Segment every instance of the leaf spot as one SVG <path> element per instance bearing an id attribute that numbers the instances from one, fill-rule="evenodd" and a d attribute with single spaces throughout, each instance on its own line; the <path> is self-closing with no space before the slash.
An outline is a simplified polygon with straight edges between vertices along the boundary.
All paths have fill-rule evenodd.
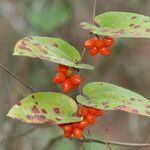
<path id="1" fill-rule="evenodd" d="M 135 98 L 130 98 L 131 101 L 135 101 Z"/>
<path id="2" fill-rule="evenodd" d="M 50 40 L 50 45 L 57 48 L 59 47 L 58 44 L 51 41 Z"/>
<path id="3" fill-rule="evenodd" d="M 148 108 L 150 108 L 150 105 L 145 106 Z"/>
<path id="4" fill-rule="evenodd" d="M 53 111 L 57 114 L 61 113 L 60 112 L 60 109 L 58 108 L 54 108 Z"/>
<path id="5" fill-rule="evenodd" d="M 150 28 L 148 28 L 144 31 L 149 32 L 150 32 Z"/>
<path id="6" fill-rule="evenodd" d="M 19 106 L 21 106 L 21 102 L 19 100 L 16 104 Z"/>
<path id="7" fill-rule="evenodd" d="M 60 121 L 63 120 L 57 117 L 55 119 L 58 121 Z"/>
<path id="8" fill-rule="evenodd" d="M 105 106 L 109 104 L 109 103 L 104 101 L 103 103 L 102 101 L 102 105 Z"/>
<path id="9" fill-rule="evenodd" d="M 36 106 L 34 105 L 31 109 L 34 114 L 40 113 L 40 112 Z"/>
<path id="10" fill-rule="evenodd" d="M 131 111 L 133 112 L 131 113 L 138 114 L 138 110 L 136 109 L 132 109 Z"/>
<path id="11" fill-rule="evenodd" d="M 140 25 L 134 25 L 133 28 L 136 29 L 140 27 Z"/>
<path id="12" fill-rule="evenodd" d="M 35 99 L 35 97 L 36 96 L 32 95 L 32 98 Z"/>
<path id="13" fill-rule="evenodd" d="M 132 16 L 131 19 L 136 19 L 138 17 L 136 16 Z"/>
<path id="14" fill-rule="evenodd" d="M 26 119 L 33 120 L 34 118 L 34 116 L 30 115 L 25 116 L 28 118 Z"/>
<path id="15" fill-rule="evenodd" d="M 42 113 L 48 114 L 46 113 L 48 112 L 44 109 L 42 109 Z"/>
<path id="16" fill-rule="evenodd" d="M 133 24 L 128 25 L 131 27 L 135 25 Z"/>
<path id="17" fill-rule="evenodd" d="M 146 111 L 146 114 L 150 115 L 150 111 Z"/>

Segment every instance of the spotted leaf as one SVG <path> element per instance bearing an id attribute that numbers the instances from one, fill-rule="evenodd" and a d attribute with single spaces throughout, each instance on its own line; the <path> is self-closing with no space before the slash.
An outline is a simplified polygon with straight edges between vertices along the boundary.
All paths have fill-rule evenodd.
<path id="1" fill-rule="evenodd" d="M 131 113 L 138 114 L 150 117 L 150 101 L 142 96 L 136 93 L 124 88 L 108 83 L 102 82 L 92 82 L 94 83 L 90 83 L 84 86 L 83 91 L 84 96 L 78 95 L 77 97 L 77 101 L 82 104 L 87 106 L 91 106 L 97 108 L 105 110 L 120 110 L 125 111 Z"/>
<path id="2" fill-rule="evenodd" d="M 88 22 L 81 23 L 81 27 L 95 34 L 106 35 L 112 36 L 115 37 L 126 37 L 145 38 L 150 38 L 150 17 L 135 13 L 125 12 L 116 12 L 110 11 L 112 12 L 107 12 L 102 14 L 95 17 L 95 21 L 97 25 L 95 25 L 91 23 L 86 23 Z"/>
<path id="3" fill-rule="evenodd" d="M 15 105 L 11 108 L 7 115 L 8 116 L 12 118 L 15 118 L 28 123 L 38 123 L 36 124 L 49 123 L 60 124 L 73 122 L 77 122 L 82 120 L 82 118 L 76 117 L 75 114 L 77 110 L 77 105 L 73 99 L 63 94 L 52 92 L 38 92 L 40 93 L 35 93 L 28 96 Z"/>
<path id="4" fill-rule="evenodd" d="M 78 51 L 73 47 L 66 42 L 60 39 L 56 38 L 43 37 L 31 36 L 32 37 L 27 37 L 21 40 L 16 44 L 14 52 L 14 55 L 21 56 L 26 56 L 35 58 L 39 58 L 43 60 L 47 60 L 53 62 L 66 65 L 72 67 L 86 69 L 94 69 L 94 66 L 93 66 L 86 64 L 80 64 L 81 57 Z"/>

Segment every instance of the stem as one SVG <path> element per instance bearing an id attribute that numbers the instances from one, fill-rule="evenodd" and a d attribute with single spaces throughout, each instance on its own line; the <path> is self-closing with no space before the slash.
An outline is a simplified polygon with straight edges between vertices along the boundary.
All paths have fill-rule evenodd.
<path id="1" fill-rule="evenodd" d="M 17 80 L 31 90 L 31 91 L 36 92 L 37 92 L 37 90 L 33 88 L 32 89 L 32 85 L 31 87 L 30 85 L 26 83 L 18 77 L 12 73 L 5 67 L 0 63 L 0 68 L 6 72 L 11 76 Z"/>
<path id="2" fill-rule="evenodd" d="M 94 0 L 94 1 L 93 14 L 93 23 L 95 23 L 95 18 L 94 20 L 96 12 L 96 8 L 97 0 Z"/>
<path id="3" fill-rule="evenodd" d="M 92 138 L 85 138 L 87 137 L 83 138 L 83 139 L 79 141 L 83 142 L 87 142 L 88 143 L 89 142 L 94 143 L 98 143 L 106 145 L 113 145 L 117 146 L 132 147 L 150 147 L 150 143 L 131 143 L 125 142 L 111 141 L 107 141 L 99 140 Z"/>
<path id="4" fill-rule="evenodd" d="M 81 59 L 80 62 L 82 62 L 84 55 L 86 51 L 86 48 L 84 48 L 81 55 Z"/>
<path id="5" fill-rule="evenodd" d="M 82 62 L 84 55 L 86 51 L 86 50 L 85 46 L 84 48 L 81 55 L 80 64 Z M 79 94 L 81 94 L 82 93 L 81 84 L 79 87 Z M 81 77 L 81 73 L 79 69 L 79 74 Z"/>

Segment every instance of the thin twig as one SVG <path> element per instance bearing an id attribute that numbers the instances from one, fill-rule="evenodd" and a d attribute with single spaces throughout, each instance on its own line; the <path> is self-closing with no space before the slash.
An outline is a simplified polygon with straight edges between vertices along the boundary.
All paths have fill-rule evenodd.
<path id="1" fill-rule="evenodd" d="M 93 14 L 93 23 L 95 23 L 95 18 L 94 20 L 96 13 L 96 8 L 97 0 L 94 0 L 94 1 Z"/>
<path id="2" fill-rule="evenodd" d="M 80 64 L 82 62 L 84 55 L 86 51 L 86 50 L 85 46 L 84 48 L 81 55 Z M 81 84 L 79 87 L 79 93 L 81 94 L 82 93 Z M 81 77 L 81 71 L 79 69 L 79 74 Z"/>
<path id="3" fill-rule="evenodd" d="M 58 136 L 53 139 L 51 140 L 50 141 L 42 150 L 47 150 L 55 144 L 55 142 L 56 142 L 64 137 L 62 136 Z"/>
<path id="4" fill-rule="evenodd" d="M 0 63 L 0 68 L 5 71 L 11 76 L 14 78 L 27 87 L 28 87 L 31 91 L 36 92 L 38 91 L 31 86 L 22 80 L 18 77 L 12 73 L 5 67 Z"/>
<path id="5" fill-rule="evenodd" d="M 107 150 L 110 149 L 108 150 L 112 150 L 112 149 L 108 143 L 109 139 L 108 128 L 106 130 L 106 139 L 107 145 L 106 143 L 107 149 Z"/>
<path id="6" fill-rule="evenodd" d="M 80 62 L 82 62 L 84 55 L 86 51 L 86 48 L 84 48 L 81 55 L 81 59 Z"/>
<path id="7" fill-rule="evenodd" d="M 83 138 L 83 139 L 79 141 L 83 142 L 87 142 L 88 143 L 89 142 L 94 143 L 98 143 L 106 145 L 110 144 L 109 145 L 121 146 L 128 147 L 150 147 L 150 143 L 129 143 L 125 142 L 111 141 L 107 141 L 99 140 L 92 138 Z"/>

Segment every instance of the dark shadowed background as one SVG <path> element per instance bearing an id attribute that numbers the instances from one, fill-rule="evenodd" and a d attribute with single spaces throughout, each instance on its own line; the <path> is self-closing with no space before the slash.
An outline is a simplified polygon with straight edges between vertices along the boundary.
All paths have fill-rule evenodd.
<path id="1" fill-rule="evenodd" d="M 19 77 L 31 85 L 39 91 L 60 91 L 59 86 L 54 85 L 51 81 L 54 75 L 56 64 L 50 62 L 24 57 L 18 57 L 12 56 L 14 45 L 21 38 L 31 35 L 42 35 L 62 38 L 77 48 L 82 53 L 84 40 L 89 39 L 89 33 L 80 27 L 80 23 L 84 21 L 92 21 L 93 0 L 0 0 L 0 62 Z M 31 93 L 29 89 L 24 86 L 4 71 L 0 70 L 0 150 L 46 150 L 50 149 L 55 150 L 74 150 L 78 149 L 87 150 L 107 150 L 105 146 L 98 144 L 82 144 L 73 140 L 57 139 L 51 146 L 52 139 L 62 134 L 62 132 L 57 126 L 26 124 L 10 118 L 6 117 L 8 110 L 19 100 Z M 112 54 L 108 57 L 97 56 L 90 58 L 87 52 L 84 57 L 83 62 L 87 62 L 96 66 L 96 70 L 92 71 L 82 71 L 83 85 L 88 82 L 97 81 L 103 81 L 113 83 L 128 88 L 141 94 L 148 98 L 150 97 L 150 65 L 149 61 L 150 57 L 150 39 L 123 39 L 117 39 L 116 43 L 112 48 Z M 95 137 L 99 139 L 119 141 L 130 142 L 150 142 L 150 119 L 147 117 L 138 116 L 119 111 L 111 111 L 109 112 L 105 112 L 105 115 L 97 120 L 97 124 L 91 128 L 91 133 L 90 135 L 85 132 L 85 135 Z M 96 15 L 108 11 L 126 11 L 135 12 L 150 16 L 150 0 L 97 0 Z M 137 150 L 137 148 L 112 147 L 113 150 Z M 78 90 L 75 90 L 68 95 L 74 97 L 78 94 Z M 142 148 L 138 150 L 149 150 L 150 148 Z"/>

